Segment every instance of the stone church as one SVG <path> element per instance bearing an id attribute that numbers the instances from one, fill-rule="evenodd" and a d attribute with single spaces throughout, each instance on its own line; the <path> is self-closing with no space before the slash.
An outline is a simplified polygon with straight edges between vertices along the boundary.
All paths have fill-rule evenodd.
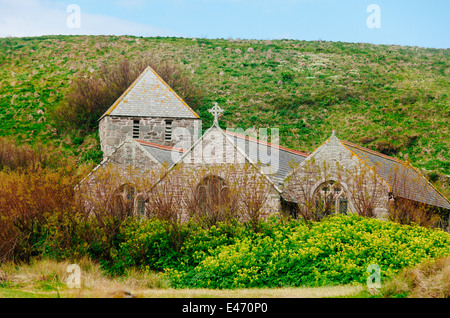
<path id="1" fill-rule="evenodd" d="M 229 186 L 226 167 L 239 166 L 237 176 L 258 176 L 267 189 L 267 196 L 260 208 L 264 217 L 282 211 L 296 217 L 308 210 L 319 208 L 330 213 L 369 213 L 372 217 L 386 218 L 390 204 L 396 200 L 411 200 L 438 209 L 450 209 L 450 201 L 429 183 L 420 172 L 408 163 L 339 139 L 335 132 L 310 155 L 280 146 L 275 138 L 256 138 L 242 132 L 221 129 L 219 125 L 220 113 L 224 111 L 216 104 L 210 111 L 215 117 L 213 125 L 202 135 L 202 120 L 164 81 L 152 68 L 148 67 L 99 120 L 99 131 L 104 160 L 91 174 L 90 178 L 101 168 L 113 164 L 125 171 L 127 166 L 131 166 L 144 174 L 164 166 L 168 171 L 154 184 L 161 185 L 178 166 L 194 172 L 213 166 L 222 168 L 181 182 L 193 186 L 199 193 L 195 200 L 220 201 L 221 190 Z M 145 193 L 132 196 L 134 208 L 142 212 L 148 199 Z M 249 184 L 236 182 L 238 189 L 243 192 L 250 188 Z"/>

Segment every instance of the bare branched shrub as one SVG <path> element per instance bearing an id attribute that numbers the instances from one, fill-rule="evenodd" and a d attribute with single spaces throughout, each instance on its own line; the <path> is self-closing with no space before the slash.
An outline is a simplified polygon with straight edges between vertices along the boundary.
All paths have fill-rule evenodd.
<path id="1" fill-rule="evenodd" d="M 171 171 L 171 173 L 164 177 L 163 180 L 153 187 L 147 192 L 148 197 L 147 210 L 147 217 L 154 217 L 170 223 L 179 223 L 182 218 L 182 199 L 184 191 L 184 182 L 180 165 Z"/>
<path id="2" fill-rule="evenodd" d="M 113 222 L 116 226 L 113 231 L 117 230 L 117 226 L 123 221 L 130 217 L 141 215 L 145 215 L 145 204 L 149 199 L 147 191 L 156 183 L 161 172 L 157 170 L 150 170 L 143 173 L 132 166 L 123 169 L 122 167 L 111 164 L 99 168 L 90 175 L 78 185 L 79 200 L 83 203 L 85 210 L 87 214 L 96 218 L 100 226 L 107 226 L 107 222 Z"/>
<path id="3" fill-rule="evenodd" d="M 417 173 L 415 173 L 409 168 L 402 165 L 395 165 L 390 169 L 389 176 L 389 182 L 394 189 L 394 199 L 389 206 L 388 216 L 390 220 L 403 224 L 410 224 L 414 223 L 426 227 L 435 227 L 441 217 L 436 213 L 435 208 L 425 203 L 430 190 L 426 180 Z"/>
<path id="4" fill-rule="evenodd" d="M 49 146 L 44 147 L 40 146 L 35 149 L 30 148 L 28 145 L 18 145 L 14 142 L 4 137 L 0 137 L 0 171 L 7 169 L 11 170 L 24 169 L 36 170 L 38 167 L 57 166 L 59 157 L 56 150 L 48 147 Z M 52 157 L 48 153 L 53 153 Z"/>
<path id="5" fill-rule="evenodd" d="M 265 176 L 255 171 L 260 170 L 259 167 L 254 167 L 248 164 L 244 168 L 244 170 L 239 181 L 240 188 L 242 189 L 241 198 L 241 205 L 242 216 L 250 225 L 254 231 L 258 231 L 259 227 L 259 223 L 263 216 L 264 211 L 264 207 L 269 197 L 271 186 Z"/>
<path id="6" fill-rule="evenodd" d="M 410 224 L 414 223 L 426 227 L 435 227 L 439 220 L 439 215 L 433 213 L 433 209 L 429 206 L 425 204 L 415 201 L 399 197 L 394 197 L 394 202 L 391 203 L 389 209 L 389 219 L 395 222 L 402 224 Z"/>
<path id="7" fill-rule="evenodd" d="M 191 218 L 205 227 L 210 227 L 220 222 L 228 222 L 239 217 L 239 207 L 241 196 L 241 190 L 239 187 L 239 174 L 242 173 L 236 165 L 209 165 L 185 170 L 186 186 L 186 195 L 184 201 L 184 205 L 189 212 Z"/>
<path id="8" fill-rule="evenodd" d="M 327 196 L 323 197 L 316 192 L 320 184 L 325 184 L 335 181 L 331 179 L 328 163 L 324 161 L 321 165 L 317 164 L 313 158 L 311 158 L 295 173 L 294 173 L 287 178 L 290 187 L 286 189 L 287 194 L 297 203 L 297 212 L 308 224 L 312 221 L 318 221 L 322 218 L 333 213 L 331 205 L 332 200 L 330 200 L 331 193 Z M 292 169 L 296 169 L 299 167 L 294 165 Z"/>
<path id="9" fill-rule="evenodd" d="M 164 175 L 163 179 L 155 185 L 148 188 L 146 193 L 147 193 L 146 213 L 147 217 L 153 217 L 165 222 L 167 231 L 171 237 L 175 250 L 179 251 L 184 241 L 185 235 L 182 229 L 183 215 L 183 206 L 182 202 L 185 191 L 183 175 L 181 172 L 182 166 L 176 166 L 170 173 L 166 173 L 166 167 L 161 171 L 160 176 Z"/>
<path id="10" fill-rule="evenodd" d="M 376 217 L 375 208 L 381 204 L 382 200 L 386 200 L 387 195 L 382 179 L 377 174 L 377 169 L 376 165 L 373 170 L 361 163 L 351 168 L 347 169 L 340 167 L 340 178 L 345 180 L 347 188 L 347 193 L 357 214 L 366 217 Z"/>

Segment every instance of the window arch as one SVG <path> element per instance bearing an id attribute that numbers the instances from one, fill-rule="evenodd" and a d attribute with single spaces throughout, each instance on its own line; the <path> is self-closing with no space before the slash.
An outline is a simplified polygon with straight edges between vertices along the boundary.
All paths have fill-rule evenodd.
<path id="1" fill-rule="evenodd" d="M 348 197 L 345 190 L 339 182 L 332 181 L 328 181 L 321 184 L 316 190 L 314 196 L 317 210 L 321 216 L 325 216 L 330 215 L 336 213 L 347 214 L 349 205 Z"/>
<path id="2" fill-rule="evenodd" d="M 144 217 L 146 214 L 146 201 L 142 195 L 140 195 L 136 198 L 134 210 L 136 215 L 142 217 Z"/>
<path id="3" fill-rule="evenodd" d="M 199 184 L 197 188 L 197 196 L 199 208 L 204 211 L 209 210 L 217 210 L 221 206 L 228 204 L 229 191 L 228 187 L 225 181 L 221 178 L 217 176 L 208 176 L 202 180 Z"/>
<path id="4" fill-rule="evenodd" d="M 121 186 L 114 192 L 112 200 L 113 210 L 116 215 L 126 216 L 137 215 L 141 216 L 145 215 L 145 204 L 146 202 L 142 194 L 137 193 L 136 187 L 132 184 L 125 184 Z"/>

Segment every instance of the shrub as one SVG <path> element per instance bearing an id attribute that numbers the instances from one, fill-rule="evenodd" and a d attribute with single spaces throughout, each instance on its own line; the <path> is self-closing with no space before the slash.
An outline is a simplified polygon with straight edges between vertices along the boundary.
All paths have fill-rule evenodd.
<path id="1" fill-rule="evenodd" d="M 54 167 L 58 166 L 58 161 L 60 157 L 56 150 L 41 146 L 35 148 L 38 149 L 33 149 L 27 145 L 19 145 L 5 137 L 0 137 L 0 171 L 7 169 L 11 170 L 26 169 L 36 169 L 39 167 Z M 53 152 L 52 157 L 47 154 Z"/>
<path id="2" fill-rule="evenodd" d="M 171 269 L 167 273 L 176 287 L 205 288 L 239 288 L 295 286 L 318 286 L 357 283 L 364 283 L 369 275 L 365 272 L 369 264 L 379 264 L 383 277 L 390 277 L 401 269 L 418 263 L 424 260 L 450 254 L 450 235 L 444 232 L 431 230 L 419 227 L 403 226 L 392 223 L 355 216 L 336 216 L 324 221 L 315 223 L 310 229 L 302 222 L 293 224 L 289 227 L 277 225 L 271 235 L 263 233 L 242 237 L 231 244 L 218 246 L 196 266 L 183 270 Z"/>
<path id="3" fill-rule="evenodd" d="M 29 260 L 31 256 L 36 255 L 37 233 L 41 233 L 47 221 L 48 215 L 58 215 L 74 211 L 74 186 L 76 178 L 68 167 L 55 171 L 37 166 L 37 168 L 11 172 L 0 172 L 0 262 L 12 259 L 21 260 Z"/>

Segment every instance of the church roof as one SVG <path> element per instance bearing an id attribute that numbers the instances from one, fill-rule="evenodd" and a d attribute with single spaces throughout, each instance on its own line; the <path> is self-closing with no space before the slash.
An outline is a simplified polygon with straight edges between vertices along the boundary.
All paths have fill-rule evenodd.
<path id="1" fill-rule="evenodd" d="M 155 159 L 161 164 L 166 163 L 170 166 L 174 165 L 175 164 L 174 159 L 173 161 L 174 156 L 172 156 L 173 152 L 180 153 L 178 154 L 182 154 L 186 151 L 185 150 L 172 147 L 165 146 L 149 142 L 138 140 L 136 140 L 144 149 L 146 151 Z"/>
<path id="2" fill-rule="evenodd" d="M 307 154 L 255 139 L 250 137 L 223 130 L 214 124 L 201 138 L 202 139 L 209 134 L 217 130 L 226 137 L 229 142 L 232 142 L 247 159 L 254 164 L 260 163 L 262 168 L 266 162 L 271 164 L 277 169 L 274 171 L 269 171 L 266 175 L 275 186 L 281 185 L 286 176 L 291 172 L 295 165 L 299 164 L 305 160 L 308 156 Z M 166 163 L 171 167 L 179 162 L 183 161 L 182 155 L 193 151 L 195 144 L 191 149 L 187 150 L 164 146 L 144 141 L 136 140 L 147 152 L 161 164 Z M 177 156 L 172 155 L 173 151 L 177 152 L 178 160 L 174 160 Z M 278 151 L 277 157 L 273 157 L 274 151 Z M 275 164 L 272 160 L 274 159 L 278 161 Z"/>
<path id="3" fill-rule="evenodd" d="M 418 171 L 409 163 L 377 152 L 346 141 L 340 141 L 345 146 L 363 162 L 370 167 L 375 169 L 376 173 L 391 186 L 394 196 L 396 196 L 442 208 L 450 209 L 450 201 L 443 195 Z"/>
<path id="4" fill-rule="evenodd" d="M 276 184 L 281 185 L 284 180 L 294 167 L 304 161 L 309 156 L 307 154 L 269 143 L 250 137 L 227 131 L 225 133 L 231 138 L 240 150 L 244 153 L 254 162 L 263 164 L 269 162 L 273 157 L 272 155 L 274 151 L 278 151 L 277 157 L 279 161 L 274 165 L 278 168 L 273 173 L 267 176 Z"/>
<path id="5" fill-rule="evenodd" d="M 100 119 L 107 115 L 114 116 L 147 117 L 181 118 L 198 119 L 199 117 L 165 82 L 151 67 L 147 67 L 143 73 L 138 78 L 108 110 Z"/>

